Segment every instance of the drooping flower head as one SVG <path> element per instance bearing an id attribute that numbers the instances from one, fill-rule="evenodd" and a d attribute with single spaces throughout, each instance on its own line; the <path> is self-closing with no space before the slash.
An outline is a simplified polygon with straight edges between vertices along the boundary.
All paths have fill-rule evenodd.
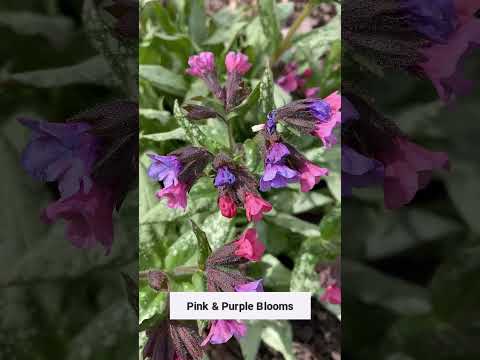
<path id="1" fill-rule="evenodd" d="M 181 208 L 185 209 L 187 205 L 187 194 L 195 183 L 203 174 L 204 169 L 212 159 L 213 155 L 207 150 L 199 147 L 188 146 L 174 151 L 165 156 L 154 154 L 149 155 L 152 161 L 148 171 L 149 176 L 158 181 L 162 181 L 165 186 L 156 193 L 158 198 L 168 198 L 168 207 L 173 208 Z"/>
<path id="2" fill-rule="evenodd" d="M 227 155 L 220 153 L 214 158 L 213 166 L 216 173 L 214 184 L 217 188 L 219 192 L 218 205 L 223 216 L 230 218 L 235 216 L 238 208 L 244 207 L 247 213 L 247 217 L 250 222 L 253 219 L 261 219 L 263 213 L 271 210 L 271 205 L 262 199 L 258 193 L 257 189 L 258 183 L 254 176 L 244 167 L 233 162 Z M 260 205 L 261 209 L 257 209 L 257 205 Z M 252 217 L 252 212 L 256 215 Z"/>
<path id="3" fill-rule="evenodd" d="M 338 92 L 334 92 L 325 99 L 308 99 L 295 101 L 282 107 L 277 109 L 269 114 L 267 120 L 267 130 L 271 135 L 275 129 L 276 122 L 282 122 L 302 133 L 308 135 L 312 135 L 320 138 L 326 147 L 330 147 L 337 142 L 333 133 L 333 129 L 341 122 L 341 117 L 340 113 L 341 107 L 341 97 Z"/>
<path id="4" fill-rule="evenodd" d="M 108 255 L 113 242 L 113 224 L 112 215 L 114 208 L 114 200 L 111 190 L 107 188 L 102 188 L 94 183 L 88 192 L 83 188 L 70 197 L 62 198 L 49 205 L 43 210 L 42 219 L 48 223 L 52 223 L 61 218 L 67 222 L 66 236 L 75 247 L 82 248 L 90 248 L 99 243 L 105 248 Z"/>
<path id="5" fill-rule="evenodd" d="M 197 77 L 201 78 L 205 83 L 211 92 L 219 99 L 223 101 L 225 97 L 225 91 L 220 85 L 217 76 L 215 65 L 215 58 L 213 52 L 201 52 L 197 55 L 189 56 L 188 62 L 189 68 L 186 69 L 187 74 Z"/>
<path id="6" fill-rule="evenodd" d="M 89 192 L 93 184 L 92 175 L 93 167 L 97 159 L 100 146 L 99 140 L 88 131 L 92 129 L 89 124 L 80 122 L 70 123 L 56 123 L 27 119 L 20 119 L 21 124 L 27 127 L 32 131 L 31 140 L 23 152 L 22 157 L 23 168 L 35 179 L 44 182 L 58 182 L 59 193 L 64 199 L 73 195 L 83 186 L 84 191 Z"/>
<path id="7" fill-rule="evenodd" d="M 345 144 L 356 153 L 346 151 L 346 156 L 354 156 L 358 161 L 362 160 L 366 166 L 361 166 L 357 162 L 358 169 L 350 169 L 351 172 L 367 172 L 379 170 L 378 162 L 383 165 L 383 185 L 385 206 L 390 209 L 395 209 L 407 204 L 412 201 L 417 191 L 428 185 L 434 170 L 449 169 L 449 162 L 447 154 L 428 150 L 411 142 L 392 121 L 383 116 L 364 100 L 350 93 L 349 98 L 359 113 L 360 119 L 346 124 L 342 129 Z M 375 162 L 365 161 L 365 157 Z M 363 161 L 357 154 L 363 155 Z M 345 164 L 348 165 L 347 158 Z"/>
<path id="8" fill-rule="evenodd" d="M 197 332 L 193 326 L 185 322 L 169 320 L 163 320 L 155 327 L 146 331 L 148 339 L 143 349 L 143 359 L 158 360 L 203 360 L 204 352 L 201 346 L 201 339 Z"/>
<path id="9" fill-rule="evenodd" d="M 273 188 L 281 188 L 286 187 L 289 183 L 300 182 L 302 192 L 309 192 L 324 176 L 328 175 L 328 170 L 320 167 L 310 162 L 298 151 L 292 146 L 286 143 L 276 134 L 271 136 L 265 132 L 266 142 L 266 149 L 264 173 L 260 180 L 260 191 L 267 191 Z"/>
<path id="10" fill-rule="evenodd" d="M 262 257 L 265 247 L 259 239 L 255 229 L 247 229 L 238 239 L 229 243 L 214 251 L 207 259 L 205 267 L 205 272 L 207 280 L 207 287 L 208 291 L 234 292 L 237 286 L 243 285 L 254 281 L 244 274 L 244 270 L 239 268 L 240 265 L 245 264 L 251 261 L 257 261 Z"/>

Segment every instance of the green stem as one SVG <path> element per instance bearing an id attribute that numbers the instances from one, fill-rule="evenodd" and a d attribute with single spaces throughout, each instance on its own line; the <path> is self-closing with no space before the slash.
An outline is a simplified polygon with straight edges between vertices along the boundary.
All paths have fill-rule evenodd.
<path id="1" fill-rule="evenodd" d="M 193 266 L 188 266 L 190 267 L 178 267 L 171 271 L 165 271 L 156 269 L 152 269 L 141 271 L 139 273 L 139 279 L 142 280 L 147 280 L 149 272 L 154 271 L 161 271 L 166 273 L 170 273 L 174 276 L 178 276 L 189 275 L 193 274 L 199 270 L 198 268 Z"/>
<path id="2" fill-rule="evenodd" d="M 276 63 L 280 58 L 291 46 L 292 39 L 298 29 L 303 22 L 310 14 L 314 7 L 313 1 L 310 0 L 303 10 L 299 16 L 292 25 L 289 30 L 286 36 L 283 40 L 279 48 L 275 52 L 272 56 L 272 62 L 271 60 L 272 65 Z"/>
<path id="3" fill-rule="evenodd" d="M 225 117 L 220 114 L 217 113 L 218 117 L 222 120 L 227 128 L 228 133 L 229 147 L 232 154 L 233 155 L 235 155 L 235 151 L 236 145 L 234 136 L 233 131 L 232 122 L 227 120 Z"/>

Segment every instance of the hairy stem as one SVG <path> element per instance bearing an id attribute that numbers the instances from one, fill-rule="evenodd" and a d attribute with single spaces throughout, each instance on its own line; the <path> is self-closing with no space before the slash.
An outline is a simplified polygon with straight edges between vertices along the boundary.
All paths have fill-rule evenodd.
<path id="1" fill-rule="evenodd" d="M 303 10 L 295 21 L 290 28 L 286 36 L 283 40 L 279 48 L 275 52 L 272 56 L 272 62 L 271 60 L 272 65 L 276 63 L 280 58 L 291 46 L 292 39 L 298 29 L 303 22 L 310 14 L 313 9 L 314 5 L 312 0 L 310 0 L 305 6 Z"/>

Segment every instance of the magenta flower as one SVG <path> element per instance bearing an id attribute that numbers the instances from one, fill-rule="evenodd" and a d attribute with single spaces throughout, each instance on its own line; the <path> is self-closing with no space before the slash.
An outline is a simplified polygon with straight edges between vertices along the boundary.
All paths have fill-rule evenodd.
<path id="1" fill-rule="evenodd" d="M 449 37 L 446 42 L 436 44 L 422 50 L 423 53 L 428 60 L 418 65 L 425 74 L 432 82 L 437 92 L 441 99 L 447 102 L 451 100 L 457 95 L 463 95 L 469 92 L 473 86 L 473 82 L 467 79 L 462 73 L 462 61 L 464 57 L 472 48 L 480 46 L 480 19 L 474 16 L 475 11 L 479 9 L 479 4 L 473 5 L 474 1 L 470 2 L 464 1 L 457 1 L 456 3 L 460 21 L 460 25 Z"/>
<path id="2" fill-rule="evenodd" d="M 306 161 L 300 169 L 300 183 L 302 192 L 307 192 L 311 190 L 321 179 L 323 177 L 328 175 L 328 169 L 320 167 L 308 161 Z"/>
<path id="3" fill-rule="evenodd" d="M 190 56 L 188 60 L 189 68 L 185 71 L 190 75 L 200 77 L 206 76 L 211 73 L 215 71 L 215 63 L 214 54 L 211 52 L 202 52 L 197 55 Z"/>
<path id="4" fill-rule="evenodd" d="M 247 331 L 247 328 L 245 324 L 239 321 L 233 320 L 212 320 L 209 333 L 200 346 L 204 346 L 209 343 L 214 344 L 222 344 L 227 342 L 234 336 L 237 338 L 245 336 Z"/>
<path id="5" fill-rule="evenodd" d="M 189 75 L 201 78 L 205 83 L 209 89 L 218 99 L 223 100 L 225 96 L 224 90 L 219 84 L 216 72 L 214 54 L 211 52 L 202 52 L 197 55 L 190 56 L 188 60 L 188 65 L 191 66 L 185 70 Z"/>
<path id="6" fill-rule="evenodd" d="M 268 202 L 258 195 L 248 192 L 245 196 L 244 206 L 246 210 L 246 214 L 248 221 L 255 221 L 255 222 L 259 221 L 263 218 L 263 214 L 268 212 L 272 210 L 272 205 Z"/>
<path id="7" fill-rule="evenodd" d="M 227 218 L 232 218 L 236 216 L 237 212 L 237 208 L 235 203 L 227 194 L 220 196 L 218 199 L 218 206 L 220 210 L 222 215 Z"/>
<path id="8" fill-rule="evenodd" d="M 244 75 L 252 67 L 248 60 L 248 56 L 245 55 L 239 52 L 235 53 L 236 52 L 230 52 L 226 55 L 225 62 L 226 68 L 228 73 L 236 73 L 240 75 Z"/>
<path id="9" fill-rule="evenodd" d="M 234 254 L 252 261 L 259 261 L 262 257 L 265 250 L 265 245 L 259 240 L 257 232 L 253 227 L 244 231 L 238 240 L 234 243 L 236 247 Z"/>
<path id="10" fill-rule="evenodd" d="M 340 288 L 335 285 L 330 285 L 326 288 L 325 289 L 324 293 L 320 298 L 320 300 L 323 301 L 333 304 L 341 304 L 341 288 Z"/>
<path id="11" fill-rule="evenodd" d="M 161 199 L 165 197 L 168 201 L 167 206 L 170 208 L 179 208 L 186 209 L 187 205 L 187 186 L 183 183 L 178 182 L 176 185 L 172 185 L 166 188 L 159 190 L 156 194 L 157 198 Z"/>
<path id="12" fill-rule="evenodd" d="M 311 87 L 313 88 L 309 88 L 305 89 L 305 97 L 308 98 L 315 98 L 319 92 L 320 90 L 320 88 L 318 87 Z"/>
<path id="13" fill-rule="evenodd" d="M 240 285 L 235 286 L 235 291 L 238 292 L 262 292 L 264 291 L 263 286 L 263 280 L 261 279 L 259 280 Z"/>
<path id="14" fill-rule="evenodd" d="M 112 215 L 114 207 L 113 197 L 110 190 L 93 184 L 93 185 L 87 194 L 84 189 L 67 198 L 63 198 L 49 205 L 42 213 L 42 219 L 49 224 L 59 219 L 64 219 L 67 223 L 67 237 L 73 245 L 79 248 L 91 248 L 98 242 L 104 246 L 108 255 L 113 241 L 113 228 Z"/>
<path id="15" fill-rule="evenodd" d="M 385 206 L 390 209 L 396 209 L 410 202 L 414 197 L 417 191 L 425 187 L 430 181 L 433 170 L 444 169 L 449 169 L 449 160 L 447 154 L 440 152 L 432 152 L 409 141 L 403 137 L 399 137 L 392 139 L 391 145 L 375 154 L 375 158 L 384 164 L 385 170 L 384 186 L 385 202 Z"/>
<path id="16" fill-rule="evenodd" d="M 290 72 L 282 76 L 277 80 L 277 84 L 285 91 L 289 93 L 294 92 L 299 86 L 297 76 L 295 72 Z"/>
<path id="17" fill-rule="evenodd" d="M 312 68 L 307 68 L 303 73 L 299 73 L 297 64 L 293 63 L 288 63 L 282 71 L 282 75 L 278 78 L 277 83 L 283 90 L 289 93 L 299 91 L 298 96 L 302 93 L 305 97 L 310 98 L 315 97 L 319 90 L 317 87 L 307 88 L 305 86 L 308 80 L 312 77 L 313 73 Z"/>
<path id="18" fill-rule="evenodd" d="M 97 138 L 88 132 L 92 128 L 89 124 L 77 122 L 67 123 L 56 123 L 27 119 L 20 119 L 21 124 L 29 128 L 32 132 L 31 140 L 23 152 L 22 157 L 23 168 L 35 179 L 44 182 L 52 182 L 57 181 L 60 193 L 63 198 L 70 197 L 79 191 L 82 185 L 85 192 L 90 191 L 92 184 L 91 173 L 96 160 L 99 146 Z"/>
<path id="19" fill-rule="evenodd" d="M 312 111 L 317 120 L 314 131 L 311 133 L 315 136 L 321 139 L 325 147 L 330 147 L 336 144 L 336 139 L 333 133 L 333 129 L 341 122 L 341 115 L 340 111 L 341 107 L 341 97 L 338 92 L 334 92 L 326 98 L 321 101 L 316 101 L 312 107 Z"/>
<path id="20" fill-rule="evenodd" d="M 178 176 L 182 169 L 183 168 L 181 163 L 176 156 L 162 156 L 155 154 L 148 154 L 152 162 L 148 170 L 148 176 L 152 178 L 157 181 L 162 181 L 165 188 L 169 187 L 178 183 Z"/>

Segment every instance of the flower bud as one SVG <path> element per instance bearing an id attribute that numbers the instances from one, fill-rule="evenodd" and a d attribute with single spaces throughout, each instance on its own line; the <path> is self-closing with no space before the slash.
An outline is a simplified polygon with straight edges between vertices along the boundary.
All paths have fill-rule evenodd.
<path id="1" fill-rule="evenodd" d="M 168 290 L 168 280 L 167 276 L 164 272 L 160 271 L 149 271 L 148 274 L 148 282 L 150 287 L 158 291 L 164 290 Z"/>
<path id="2" fill-rule="evenodd" d="M 247 230 L 240 236 L 239 240 L 234 243 L 236 247 L 234 254 L 252 261 L 259 261 L 262 257 L 265 250 L 265 245 L 258 239 L 258 235 L 255 229 L 252 228 Z"/>
<path id="3" fill-rule="evenodd" d="M 229 52 L 226 56 L 225 61 L 226 68 L 228 73 L 238 73 L 239 75 L 243 75 L 251 69 L 251 65 L 248 60 L 248 56 L 245 55 L 239 52 L 237 53 L 233 52 Z"/>
<path id="4" fill-rule="evenodd" d="M 218 205 L 222 215 L 227 218 L 232 218 L 236 216 L 237 212 L 237 208 L 234 201 L 227 195 L 224 195 L 219 197 L 218 201 Z"/>
<path id="5" fill-rule="evenodd" d="M 186 71 L 189 75 L 201 78 L 205 83 L 211 92 L 219 99 L 223 101 L 225 97 L 225 91 L 220 85 L 217 76 L 216 72 L 214 54 L 210 52 L 202 52 L 197 55 L 190 56 L 188 60 L 189 67 Z"/>
<path id="6" fill-rule="evenodd" d="M 188 104 L 183 107 L 187 112 L 187 118 L 190 120 L 199 120 L 211 118 L 215 118 L 217 115 L 216 111 L 210 108 L 204 106 L 192 104 Z"/>

